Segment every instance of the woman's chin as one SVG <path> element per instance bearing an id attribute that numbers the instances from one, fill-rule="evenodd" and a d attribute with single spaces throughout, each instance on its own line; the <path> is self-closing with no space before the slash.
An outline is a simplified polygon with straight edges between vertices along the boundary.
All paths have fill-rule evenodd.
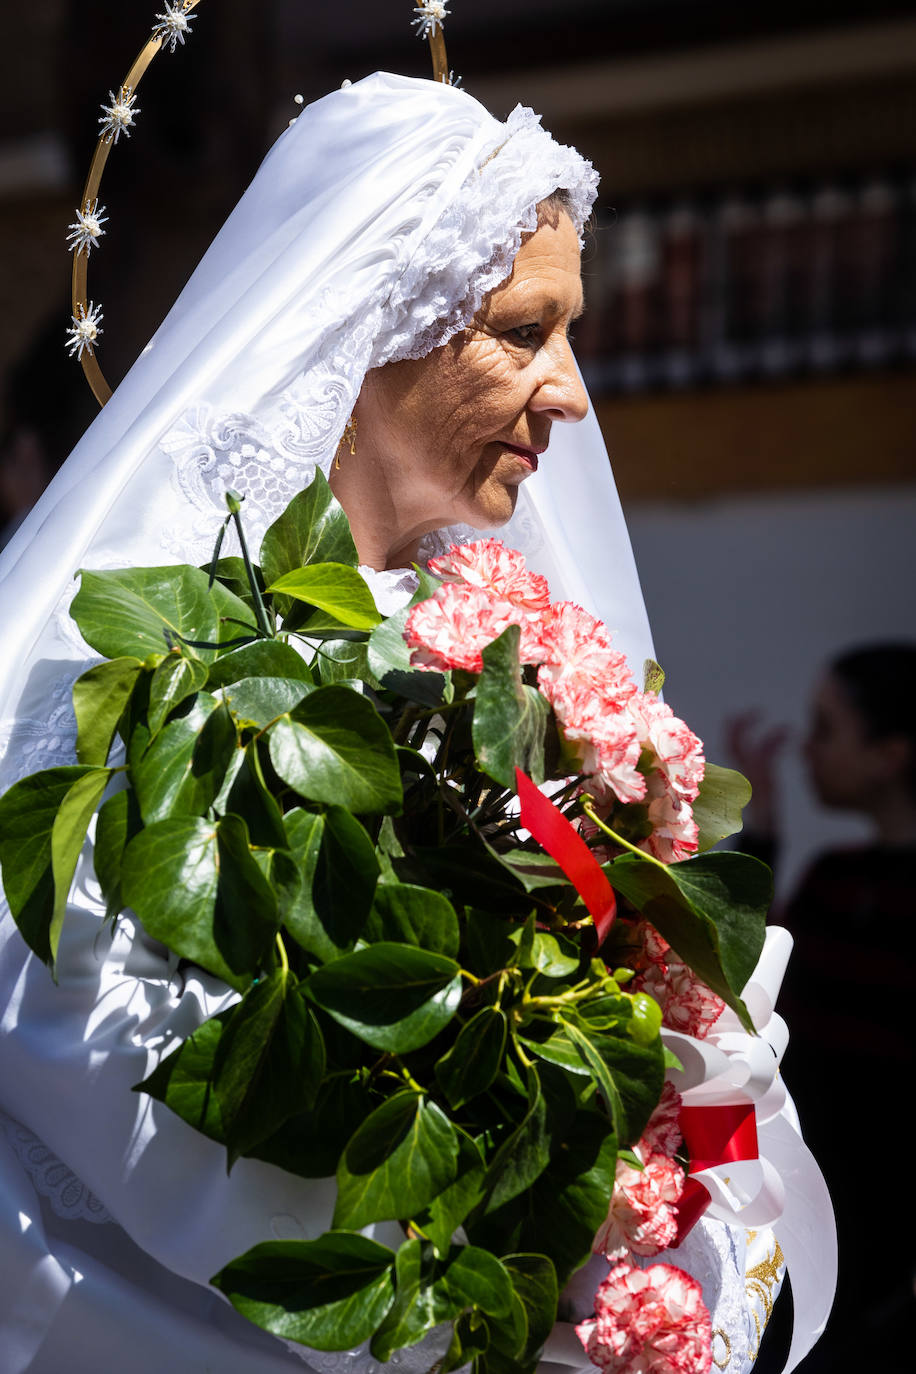
<path id="1" fill-rule="evenodd" d="M 473 529 L 484 531 L 497 529 L 505 525 L 513 515 L 518 497 L 518 485 L 505 485 L 501 483 L 478 492 L 466 515 L 461 517 L 461 522 L 470 525 Z"/>

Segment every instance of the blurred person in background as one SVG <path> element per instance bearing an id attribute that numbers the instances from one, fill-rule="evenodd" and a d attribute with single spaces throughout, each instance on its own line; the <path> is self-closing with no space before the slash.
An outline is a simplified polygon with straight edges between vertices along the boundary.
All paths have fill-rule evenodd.
<path id="1" fill-rule="evenodd" d="M 874 828 L 870 842 L 826 851 L 816 857 L 778 917 L 796 940 L 783 993 L 785 1013 L 792 1028 L 785 1072 L 805 1126 L 805 1139 L 822 1163 L 836 1210 L 839 1245 L 839 1281 L 834 1315 L 821 1342 L 799 1368 L 806 1374 L 875 1368 L 889 1374 L 912 1370 L 916 1343 L 916 1213 L 912 1189 L 900 1177 L 907 1160 L 905 1125 L 916 1063 L 911 1002 L 916 986 L 916 743 L 916 644 L 900 643 L 855 648 L 840 655 L 827 668 L 814 694 L 804 755 L 812 787 L 821 805 L 863 815 Z M 788 734 L 781 727 L 758 733 L 754 712 L 734 719 L 728 728 L 731 754 L 754 788 L 750 828 L 742 837 L 742 848 L 769 862 L 778 861 L 778 806 L 773 769 Z"/>

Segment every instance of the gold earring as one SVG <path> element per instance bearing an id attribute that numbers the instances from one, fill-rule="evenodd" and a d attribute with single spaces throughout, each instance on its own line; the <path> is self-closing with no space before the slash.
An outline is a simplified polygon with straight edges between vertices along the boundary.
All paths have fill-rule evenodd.
<path id="1" fill-rule="evenodd" d="M 334 464 L 335 470 L 340 470 L 340 461 L 339 456 L 341 445 L 348 444 L 351 457 L 356 455 L 356 440 L 358 423 L 355 415 L 351 415 L 346 425 L 342 436 L 337 447 Z"/>

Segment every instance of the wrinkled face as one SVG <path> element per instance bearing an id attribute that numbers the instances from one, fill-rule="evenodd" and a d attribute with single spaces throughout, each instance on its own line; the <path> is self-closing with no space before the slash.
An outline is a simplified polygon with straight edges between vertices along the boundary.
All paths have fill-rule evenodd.
<path id="1" fill-rule="evenodd" d="M 520 484 L 536 471 L 555 421 L 578 421 L 587 413 L 587 398 L 575 368 L 568 338 L 569 326 L 583 309 L 577 234 L 565 211 L 549 216 L 519 249 L 511 276 L 490 294 L 468 329 L 422 359 L 397 362 L 368 373 L 356 407 L 360 438 L 368 436 L 403 526 L 418 534 L 458 521 L 486 529 L 503 524 L 513 512 Z"/>
<path id="2" fill-rule="evenodd" d="M 809 730 L 805 743 L 805 755 L 812 784 L 823 805 L 842 809 L 867 809 L 888 785 L 891 764 L 887 740 L 871 738 L 866 720 L 853 703 L 840 681 L 828 674 L 818 686 L 813 701 Z"/>

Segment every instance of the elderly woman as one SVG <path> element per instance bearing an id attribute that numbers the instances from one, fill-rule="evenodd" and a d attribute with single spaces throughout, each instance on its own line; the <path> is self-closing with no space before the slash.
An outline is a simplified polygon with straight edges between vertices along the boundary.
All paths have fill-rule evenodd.
<path id="1" fill-rule="evenodd" d="M 553 588 L 604 616 L 637 668 L 652 649 L 626 534 L 603 447 L 570 347 L 568 330 L 581 311 L 580 235 L 595 193 L 596 173 L 575 151 L 557 145 L 525 109 L 501 124 L 465 93 L 442 85 L 378 74 L 315 103 L 282 135 L 163 325 L 5 553 L 2 584 L 7 612 L 0 709 L 8 749 L 2 782 L 73 759 L 72 682 L 91 660 L 67 613 L 75 568 L 204 561 L 225 513 L 226 487 L 244 492 L 246 521 L 253 543 L 320 466 L 348 514 L 365 572 L 383 612 L 403 605 L 416 582 L 409 564 L 441 546 L 443 527 L 504 528 Z M 370 1371 L 378 1367 L 364 1349 L 332 1356 L 290 1348 L 243 1321 L 206 1283 L 229 1258 L 267 1238 L 312 1237 L 326 1229 L 334 1205 L 334 1181 L 297 1179 L 257 1160 L 241 1159 L 227 1177 L 223 1150 L 148 1097 L 130 1091 L 177 1042 L 234 996 L 200 969 L 183 970 L 126 915 L 109 927 L 87 850 L 77 872 L 54 985 L 5 916 L 0 972 L 3 1005 L 0 1158 L 0 1337 L 5 1374 L 130 1370 L 134 1374 L 212 1370 L 235 1374 L 299 1369 Z M 744 1255 L 721 1237 L 700 1259 L 715 1274 L 714 1319 L 736 1357 L 729 1370 L 749 1368 L 754 1335 L 744 1307 Z M 549 1351 L 543 1370 L 589 1367 L 574 1339 Z M 391 1360 L 398 1368 L 425 1370 L 443 1353 L 424 1344 Z"/>

